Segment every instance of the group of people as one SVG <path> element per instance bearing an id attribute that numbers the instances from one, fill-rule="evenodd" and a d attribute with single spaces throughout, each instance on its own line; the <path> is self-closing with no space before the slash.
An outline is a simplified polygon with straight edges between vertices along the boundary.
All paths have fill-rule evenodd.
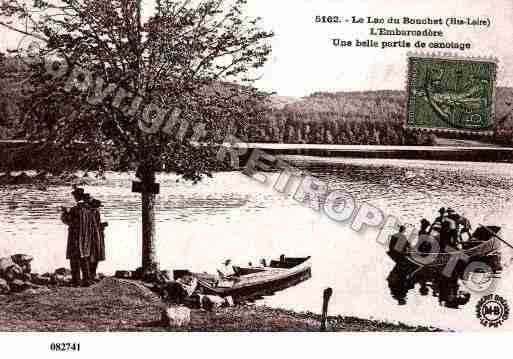
<path id="1" fill-rule="evenodd" d="M 413 251 L 406 235 L 406 226 L 400 226 L 399 232 L 391 236 L 388 255 L 397 262 L 387 279 L 392 296 L 402 305 L 406 304 L 407 292 L 414 288 L 415 284 L 419 282 L 421 295 L 428 295 L 428 289 L 427 282 L 431 282 L 434 296 L 438 297 L 440 303 L 450 308 L 456 308 L 467 303 L 470 297 L 468 293 L 460 291 L 457 277 L 435 276 L 431 277 L 429 272 L 420 272 L 414 277 L 411 273 L 417 273 L 416 268 L 412 268 L 404 267 L 404 255 L 412 251 L 421 253 L 446 252 L 452 252 L 461 248 L 464 242 L 472 237 L 470 221 L 450 208 L 440 208 L 438 217 L 434 219 L 433 223 L 426 219 L 421 219 L 416 248 Z M 438 242 L 439 248 L 435 249 L 432 246 L 432 239 Z M 429 236 L 429 241 L 424 241 L 422 236 Z"/>
<path id="2" fill-rule="evenodd" d="M 426 235 L 431 235 L 438 240 L 441 249 L 445 251 L 448 247 L 457 248 L 465 241 L 463 235 L 466 234 L 467 240 L 471 238 L 471 225 L 469 220 L 455 211 L 451 208 L 440 208 L 438 217 L 433 221 L 433 225 L 428 223 L 430 222 L 424 219 L 421 222 L 421 230 L 419 231 L 419 235 L 423 234 Z"/>
<path id="3" fill-rule="evenodd" d="M 467 234 L 467 240 L 471 238 L 471 225 L 468 219 L 457 213 L 451 208 L 440 208 L 439 215 L 432 223 L 425 218 L 420 221 L 420 229 L 418 233 L 419 237 L 423 235 L 428 235 L 437 240 L 438 240 L 440 249 L 448 252 L 452 251 L 451 248 L 459 248 L 464 241 L 463 235 Z M 401 255 L 411 250 L 411 246 L 405 234 L 406 230 L 406 226 L 400 225 L 398 233 L 392 235 L 389 245 L 389 253 L 392 255 Z M 418 249 L 422 252 L 422 247 Z"/>
<path id="4" fill-rule="evenodd" d="M 66 257 L 70 262 L 72 282 L 73 286 L 88 286 L 94 283 L 99 262 L 105 260 L 105 237 L 104 232 L 107 222 L 101 222 L 100 208 L 103 207 L 101 201 L 95 199 L 82 188 L 74 186 L 73 190 L 71 193 L 76 202 L 75 206 L 68 208 L 62 207 L 62 214 L 61 219 L 68 227 L 68 236 L 66 253 Z"/>

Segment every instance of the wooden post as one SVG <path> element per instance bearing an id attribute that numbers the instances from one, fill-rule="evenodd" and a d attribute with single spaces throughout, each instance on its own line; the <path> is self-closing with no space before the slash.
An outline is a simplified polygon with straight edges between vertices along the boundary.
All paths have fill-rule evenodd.
<path id="1" fill-rule="evenodd" d="M 144 271 L 158 269 L 158 265 L 156 255 L 156 244 L 155 221 L 155 194 L 144 190 L 142 193 L 142 266 Z"/>
<path id="2" fill-rule="evenodd" d="M 328 307 L 329 301 L 333 293 L 333 292 L 332 288 L 328 288 L 324 290 L 323 295 L 323 302 L 322 311 L 321 326 L 320 330 L 323 332 L 326 331 L 326 326 Z"/>
<path id="3" fill-rule="evenodd" d="M 156 245 L 155 214 L 155 204 L 156 194 L 158 194 L 160 189 L 159 184 L 155 182 L 155 171 L 147 168 L 143 168 L 139 173 L 141 176 L 141 182 L 133 182 L 132 189 L 133 192 L 141 193 L 142 197 L 142 264 L 143 272 L 146 273 L 159 269 L 159 265 L 157 261 Z"/>

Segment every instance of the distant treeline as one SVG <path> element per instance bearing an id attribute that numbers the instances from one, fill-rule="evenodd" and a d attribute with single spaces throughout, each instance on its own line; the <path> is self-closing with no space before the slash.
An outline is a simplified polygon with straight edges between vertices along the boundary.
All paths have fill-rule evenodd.
<path id="1" fill-rule="evenodd" d="M 234 133 L 247 133 L 249 142 L 280 143 L 339 144 L 348 145 L 432 145 L 436 140 L 435 135 L 424 132 L 405 130 L 403 126 L 405 122 L 407 94 L 403 91 L 367 91 L 365 92 L 338 92 L 334 93 L 320 92 L 295 100 L 279 101 L 283 98 L 275 98 L 274 104 L 270 107 L 268 115 L 259 119 L 257 123 L 250 123 L 246 132 L 233 127 L 233 123 L 220 124 L 219 128 L 226 129 Z M 0 139 L 18 139 L 19 126 L 17 125 L 25 107 L 29 106 L 31 99 L 23 96 L 24 77 L 28 69 L 17 58 L 0 54 Z M 485 141 L 508 146 L 513 146 L 513 88 L 498 88 L 495 100 L 496 117 L 494 135 Z M 457 133 L 443 136 L 457 139 L 474 140 L 482 140 L 482 135 L 463 135 Z"/>
<path id="2" fill-rule="evenodd" d="M 280 109 L 273 109 L 268 116 L 252 133 L 251 141 L 258 142 L 299 143 L 332 144 L 398 145 L 406 143 L 402 130 L 404 114 L 404 95 L 395 91 L 355 93 L 317 93 L 293 103 L 286 105 Z"/>
<path id="3" fill-rule="evenodd" d="M 401 91 L 370 91 L 363 92 L 315 93 L 296 102 L 289 103 L 278 109 L 273 109 L 268 117 L 252 131 L 250 140 L 256 142 L 303 143 L 361 145 L 432 145 L 436 135 L 424 132 L 405 130 L 404 126 L 406 113 L 406 93 Z M 506 145 L 513 145 L 513 88 L 498 88 L 496 96 L 496 118 L 494 135 L 485 141 Z M 443 137 L 468 140 L 482 140 L 482 135 L 474 134 L 444 133 Z"/>

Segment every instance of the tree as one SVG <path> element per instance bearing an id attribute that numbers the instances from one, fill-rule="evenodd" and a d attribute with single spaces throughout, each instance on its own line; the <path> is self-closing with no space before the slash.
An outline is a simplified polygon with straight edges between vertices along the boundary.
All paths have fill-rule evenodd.
<path id="1" fill-rule="evenodd" d="M 11 56 L 1 53 L 0 54 L 0 139 L 10 139 L 15 131 L 19 117 L 19 112 L 21 95 L 23 83 L 23 79 L 25 78 L 27 69 L 22 62 Z"/>
<path id="2" fill-rule="evenodd" d="M 106 155 L 114 150 L 116 158 L 128 168 L 132 163 L 137 165 L 137 177 L 141 180 L 143 243 L 142 267 L 146 271 L 156 270 L 154 209 L 155 195 L 155 174 L 160 171 L 175 172 L 187 180 L 197 182 L 205 175 L 210 176 L 217 165 L 213 160 L 217 151 L 215 145 L 225 140 L 218 135 L 230 123 L 236 123 L 238 128 L 245 128 L 266 112 L 266 95 L 252 86 L 253 71 L 264 65 L 270 53 L 269 39 L 274 35 L 260 28 L 260 19 L 243 16 L 247 0 L 156 0 L 153 12 L 144 14 L 140 0 L 36 0 L 29 4 L 25 1 L 5 0 L 0 7 L 0 25 L 34 39 L 40 43 L 39 61 L 32 61 L 31 85 L 25 94 L 27 98 L 21 134 L 27 139 L 40 143 L 43 151 L 45 145 L 72 147 L 80 143 L 83 163 L 89 163 L 104 169 Z M 188 136 L 193 136 L 194 141 L 187 141 Z M 63 171 L 69 168 L 52 169 Z"/>

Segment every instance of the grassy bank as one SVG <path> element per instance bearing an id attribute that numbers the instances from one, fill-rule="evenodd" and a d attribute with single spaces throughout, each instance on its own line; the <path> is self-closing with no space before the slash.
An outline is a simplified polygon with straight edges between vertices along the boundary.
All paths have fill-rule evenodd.
<path id="1" fill-rule="evenodd" d="M 173 330 L 162 326 L 160 322 L 161 308 L 160 299 L 148 289 L 139 284 L 108 278 L 89 288 L 58 287 L 35 291 L 28 291 L 12 295 L 0 296 L 0 331 L 158 331 Z M 245 305 L 231 308 L 223 308 L 214 313 L 194 309 L 191 314 L 191 323 L 180 331 L 319 331 L 320 316 L 310 313 L 301 313 L 252 305 Z M 329 318 L 328 331 L 435 331 L 433 328 L 411 326 L 339 316 Z"/>

